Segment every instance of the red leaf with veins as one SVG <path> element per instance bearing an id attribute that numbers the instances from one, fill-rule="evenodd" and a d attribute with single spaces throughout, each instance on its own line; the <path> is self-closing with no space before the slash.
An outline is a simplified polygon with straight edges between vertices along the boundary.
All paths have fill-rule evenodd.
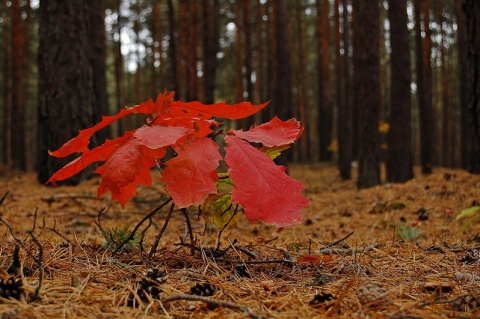
<path id="1" fill-rule="evenodd" d="M 146 156 L 142 151 L 142 147 L 136 138 L 132 138 L 125 143 L 113 153 L 103 165 L 97 168 L 95 172 L 101 175 L 102 179 L 101 183 L 98 189 L 97 196 L 100 196 L 109 190 L 112 192 L 112 199 L 118 200 L 124 206 L 127 201 L 135 194 L 137 185 L 141 184 L 151 186 L 152 181 L 149 169 L 155 165 L 153 158 Z"/>
<path id="2" fill-rule="evenodd" d="M 195 140 L 175 157 L 166 162 L 167 168 L 163 170 L 161 180 L 167 184 L 166 190 L 172 197 L 175 203 L 181 208 L 196 204 L 202 203 L 207 194 L 214 194 L 217 192 L 215 182 L 218 178 L 216 170 L 222 157 L 218 151 L 218 145 L 210 139 L 204 138 Z"/>
<path id="3" fill-rule="evenodd" d="M 301 211 L 309 205 L 309 201 L 300 193 L 304 188 L 300 182 L 292 178 L 285 173 L 285 168 L 276 165 L 270 157 L 264 154 L 247 142 L 238 137 L 226 135 L 225 140 L 227 144 L 226 150 L 225 161 L 228 167 L 228 171 L 234 184 L 232 196 L 232 201 L 239 204 L 244 208 L 246 216 L 250 222 L 264 221 L 271 224 L 275 224 L 281 227 L 289 225 L 297 224 L 301 222 Z"/>
<path id="4" fill-rule="evenodd" d="M 150 149 L 157 149 L 172 145 L 174 144 L 181 138 L 188 135 L 193 132 L 193 129 L 183 127 L 179 127 L 160 125 L 149 126 L 144 124 L 142 127 L 136 130 L 133 136 L 138 139 L 138 144 L 145 146 Z"/>
<path id="5" fill-rule="evenodd" d="M 64 180 L 78 173 L 94 162 L 107 160 L 111 153 L 118 149 L 124 143 L 134 135 L 132 131 L 128 132 L 122 137 L 117 138 L 113 140 L 107 140 L 103 145 L 99 146 L 92 150 L 88 150 L 84 152 L 81 156 L 72 161 L 66 165 L 61 169 L 54 173 L 47 182 L 56 185 L 56 182 Z"/>
<path id="6" fill-rule="evenodd" d="M 269 102 L 258 105 L 253 105 L 249 102 L 243 102 L 232 105 L 228 105 L 224 102 L 208 105 L 203 104 L 197 101 L 190 102 L 172 101 L 170 111 L 174 114 L 188 114 L 189 117 L 208 118 L 215 117 L 213 116 L 231 119 L 241 119 L 252 115 L 258 112 L 269 104 Z"/>
<path id="7" fill-rule="evenodd" d="M 142 114 L 149 115 L 150 121 L 154 121 L 159 117 L 163 124 L 171 126 L 181 126 L 189 128 L 195 128 L 195 121 L 201 123 L 201 130 L 196 132 L 204 137 L 210 133 L 207 120 L 211 119 L 213 116 L 217 116 L 232 119 L 237 119 L 247 117 L 257 112 L 269 104 L 253 105 L 249 102 L 243 102 L 233 105 L 227 105 L 224 102 L 210 105 L 205 105 L 197 101 L 187 103 L 179 101 L 173 101 L 174 92 L 168 93 L 158 94 L 156 102 L 149 100 L 137 106 L 121 110 L 117 115 L 102 117 L 102 121 L 88 129 L 80 130 L 79 135 L 66 142 L 61 148 L 56 151 L 49 152 L 51 156 L 60 157 L 64 157 L 72 154 L 76 152 L 83 152 L 88 151 L 89 142 L 94 133 L 116 121 L 130 114 Z M 184 124 L 178 125 L 174 124 L 179 122 Z M 188 122 L 188 126 L 184 125 Z"/>
<path id="8" fill-rule="evenodd" d="M 294 119 L 291 119 L 287 121 L 281 121 L 278 117 L 274 117 L 272 120 L 264 124 L 253 127 L 247 131 L 239 130 L 230 130 L 229 132 L 250 142 L 261 143 L 267 147 L 280 146 L 292 144 L 302 134 L 303 130 L 299 122 Z"/>
<path id="9" fill-rule="evenodd" d="M 140 105 L 133 107 L 123 109 L 117 114 L 113 116 L 102 116 L 102 121 L 90 128 L 82 130 L 80 130 L 78 135 L 65 143 L 58 151 L 49 151 L 49 154 L 56 157 L 65 157 L 77 152 L 84 152 L 88 151 L 88 146 L 91 138 L 96 132 L 118 120 L 130 114 L 144 114 L 153 116 L 165 112 L 165 108 L 173 99 L 174 91 L 169 94 L 165 93 L 159 95 L 155 103 L 150 99 Z"/>

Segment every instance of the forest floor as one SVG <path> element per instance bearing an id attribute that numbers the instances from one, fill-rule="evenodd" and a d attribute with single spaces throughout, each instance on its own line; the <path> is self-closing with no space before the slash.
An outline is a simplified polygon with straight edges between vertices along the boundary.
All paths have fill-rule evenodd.
<path id="1" fill-rule="evenodd" d="M 20 299 L 0 299 L 0 318 L 286 318 L 480 318 L 480 223 L 475 223 L 462 232 L 463 221 L 454 219 L 459 212 L 480 202 L 480 176 L 457 170 L 436 169 L 429 177 L 416 173 L 417 178 L 404 184 L 385 184 L 365 190 L 357 190 L 354 181 L 341 181 L 335 167 L 323 164 L 291 165 L 290 174 L 305 183 L 311 205 L 304 213 L 303 224 L 280 229 L 263 224 L 250 225 L 242 215 L 236 226 L 225 229 L 219 238 L 219 229 L 205 226 L 204 218 L 190 215 L 195 246 L 191 248 L 189 236 L 184 236 L 185 218 L 181 211 L 175 211 L 154 255 L 148 256 L 149 250 L 165 221 L 167 207 L 155 214 L 139 248 L 137 237 L 116 254 L 104 242 L 116 245 L 114 239 L 126 225 L 131 230 L 145 216 L 162 203 L 163 185 L 139 189 L 136 198 L 123 209 L 105 196 L 97 200 L 95 196 L 100 179 L 93 179 L 71 187 L 46 187 L 37 183 L 34 174 L 22 174 L 5 169 L 0 171 L 0 196 L 10 191 L 0 207 L 0 266 L 0 294 L 24 292 Z M 21 272 L 20 279 L 9 280 L 11 272 Z M 15 259 L 16 242 L 11 232 L 22 244 Z M 37 300 L 32 300 L 40 279 L 41 283 Z M 138 231 L 145 229 L 148 220 Z"/>

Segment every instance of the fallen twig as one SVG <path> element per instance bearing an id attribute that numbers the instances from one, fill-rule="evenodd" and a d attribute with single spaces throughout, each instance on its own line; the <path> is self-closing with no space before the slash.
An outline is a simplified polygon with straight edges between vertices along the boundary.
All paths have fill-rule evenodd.
<path id="1" fill-rule="evenodd" d="M 160 300 L 161 303 L 164 304 L 179 300 L 192 301 L 197 301 L 204 302 L 211 306 L 216 307 L 221 307 L 228 308 L 234 310 L 238 310 L 248 314 L 255 319 L 260 319 L 261 317 L 254 312 L 250 307 L 226 301 L 195 295 L 176 295 L 174 296 L 165 298 Z"/>
<path id="2" fill-rule="evenodd" d="M 118 246 L 114 251 L 114 253 L 116 253 L 121 250 L 124 245 L 128 242 L 133 239 L 137 231 L 144 222 L 149 219 L 155 214 L 159 211 L 171 201 L 173 201 L 171 197 L 157 207 L 143 218 L 134 228 L 129 236 L 121 243 Z"/>
<path id="3" fill-rule="evenodd" d="M 161 238 L 163 235 L 168 225 L 170 219 L 172 215 L 175 205 L 176 204 L 172 203 L 168 213 L 165 220 L 164 224 L 162 228 L 156 237 L 153 246 L 152 246 L 148 255 L 151 258 L 155 252 L 157 248 Z"/>

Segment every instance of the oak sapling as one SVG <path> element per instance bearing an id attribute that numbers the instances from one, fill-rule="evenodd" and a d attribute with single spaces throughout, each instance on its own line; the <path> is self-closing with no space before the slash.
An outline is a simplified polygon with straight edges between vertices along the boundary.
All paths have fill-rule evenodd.
<path id="1" fill-rule="evenodd" d="M 166 185 L 166 190 L 180 209 L 199 204 L 202 211 L 211 210 L 214 223 L 222 227 L 232 218 L 223 218 L 224 214 L 230 217 L 241 206 L 250 222 L 263 221 L 280 227 L 301 223 L 301 211 L 309 205 L 308 199 L 302 195 L 304 185 L 287 175 L 284 167 L 276 165 L 273 160 L 300 137 L 304 128 L 294 119 L 283 121 L 275 117 L 267 123 L 253 127 L 246 131 L 233 129 L 223 130 L 217 118 L 238 119 L 250 116 L 266 107 L 268 103 L 256 105 L 246 102 L 230 105 L 223 103 L 204 105 L 197 101 L 185 102 L 173 100 L 174 92 L 160 94 L 155 102 L 151 99 L 139 105 L 124 109 L 114 116 L 106 116 L 94 126 L 80 131 L 78 135 L 50 154 L 56 157 L 64 157 L 78 152 L 80 156 L 52 175 L 47 183 L 55 184 L 76 174 L 94 162 L 104 162 L 94 171 L 102 177 L 98 188 L 97 197 L 110 190 L 113 199 L 118 200 L 123 207 L 135 193 L 138 185 L 152 186 L 151 168 L 164 158 L 168 149 L 173 149 L 175 156 L 165 161 L 159 177 Z M 92 149 L 88 148 L 90 139 L 94 133 L 120 119 L 131 114 L 143 114 L 148 116 L 146 123 L 141 127 Z M 219 146 L 213 136 L 222 135 L 226 144 L 224 157 L 219 151 Z M 227 172 L 218 172 L 219 163 L 222 159 L 227 167 Z M 225 189 L 225 185 L 232 186 Z"/>

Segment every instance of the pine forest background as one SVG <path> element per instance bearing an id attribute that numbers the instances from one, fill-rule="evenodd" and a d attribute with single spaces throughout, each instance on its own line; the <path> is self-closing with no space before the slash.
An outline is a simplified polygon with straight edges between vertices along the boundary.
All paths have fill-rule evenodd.
<path id="1" fill-rule="evenodd" d="M 475 1 L 447 0 L 399 0 L 381 1 L 337 0 L 131 0 L 96 0 L 74 1 L 50 0 L 0 0 L 0 160 L 7 167 L 38 171 L 40 181 L 65 164 L 51 163 L 45 150 L 57 148 L 81 129 L 93 125 L 103 115 L 115 114 L 121 108 L 138 104 L 166 90 L 176 92 L 176 98 L 185 101 L 198 100 L 204 103 L 252 101 L 255 105 L 271 100 L 271 105 L 254 119 L 259 124 L 276 115 L 284 120 L 294 117 L 306 124 L 305 132 L 288 156 L 290 161 L 305 162 L 329 161 L 338 163 L 342 177 L 350 178 L 350 163 L 355 159 L 362 166 L 375 168 L 359 177 L 359 184 L 365 186 L 378 184 L 377 166 L 386 161 L 389 181 L 401 181 L 411 178 L 411 165 L 421 165 L 425 174 L 435 165 L 474 170 L 468 108 L 467 23 L 469 6 L 478 7 Z M 139 125 L 143 118 L 122 122 L 110 132 L 98 137 L 98 143 Z M 255 122 L 243 120 L 229 125 L 247 128 Z"/>

